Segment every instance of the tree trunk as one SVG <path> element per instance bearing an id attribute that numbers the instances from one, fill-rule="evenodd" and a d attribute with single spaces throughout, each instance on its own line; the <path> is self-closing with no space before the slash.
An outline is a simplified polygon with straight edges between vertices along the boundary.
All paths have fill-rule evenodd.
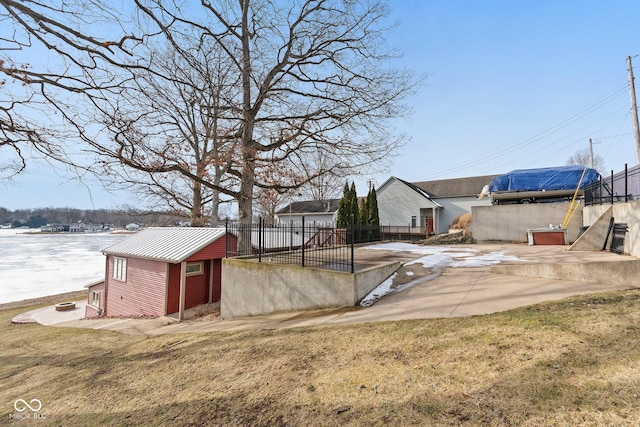
<path id="1" fill-rule="evenodd" d="M 251 235 L 250 228 L 252 223 L 253 203 L 253 189 L 255 181 L 255 162 L 256 154 L 253 145 L 253 134 L 255 117 L 252 111 L 251 96 L 251 60 L 250 39 L 251 35 L 248 24 L 249 0 L 241 1 L 242 13 L 241 23 L 242 29 L 241 37 L 242 49 L 242 68 L 241 72 L 243 101 L 243 119 L 241 139 L 242 155 L 242 174 L 237 202 L 240 227 L 242 231 L 238 237 L 238 251 L 242 254 L 249 254 L 251 250 Z"/>
<path id="2" fill-rule="evenodd" d="M 219 213 L 220 201 L 219 196 L 220 192 L 216 190 L 213 190 L 212 193 L 211 219 L 210 223 L 212 227 L 216 227 L 219 226 Z"/>
<path id="3" fill-rule="evenodd" d="M 252 224 L 253 202 L 253 193 L 255 177 L 255 157 L 250 153 L 245 153 L 243 160 L 244 164 L 238 199 L 238 218 L 241 232 L 238 238 L 238 253 L 247 255 L 251 253 L 251 234 L 250 229 Z"/>
<path id="4" fill-rule="evenodd" d="M 204 220 L 202 209 L 202 187 L 199 182 L 195 182 L 193 189 L 193 198 L 191 212 L 191 227 L 202 227 L 205 225 Z"/>

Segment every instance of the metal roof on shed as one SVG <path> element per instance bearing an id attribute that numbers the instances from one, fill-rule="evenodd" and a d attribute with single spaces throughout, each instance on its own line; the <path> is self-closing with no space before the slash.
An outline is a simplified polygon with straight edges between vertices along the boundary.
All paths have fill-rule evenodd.
<path id="1" fill-rule="evenodd" d="M 140 231 L 126 239 L 102 250 L 105 255 L 111 255 L 150 259 L 174 263 L 182 262 L 198 251 L 225 235 L 225 228 L 175 227 L 167 228 L 150 228 Z"/>

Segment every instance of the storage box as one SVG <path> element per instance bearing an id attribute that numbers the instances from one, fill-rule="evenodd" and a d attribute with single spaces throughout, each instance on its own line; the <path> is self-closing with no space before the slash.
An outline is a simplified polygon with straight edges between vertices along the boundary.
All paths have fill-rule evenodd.
<path id="1" fill-rule="evenodd" d="M 567 229 L 545 228 L 539 229 L 530 229 L 527 231 L 528 235 L 528 245 L 568 245 L 568 240 Z"/>

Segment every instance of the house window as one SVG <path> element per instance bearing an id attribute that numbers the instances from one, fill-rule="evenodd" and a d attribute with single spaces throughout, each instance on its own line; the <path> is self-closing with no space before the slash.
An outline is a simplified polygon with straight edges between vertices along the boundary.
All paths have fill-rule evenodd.
<path id="1" fill-rule="evenodd" d="M 186 266 L 186 275 L 189 276 L 198 275 L 203 274 L 203 262 L 188 262 Z"/>
<path id="2" fill-rule="evenodd" d="M 411 227 L 414 227 L 415 229 L 416 225 L 417 218 L 416 216 L 412 216 L 411 219 Z"/>
<path id="3" fill-rule="evenodd" d="M 96 307 L 100 307 L 100 292 L 93 291 L 91 294 L 91 305 L 95 306 Z"/>
<path id="4" fill-rule="evenodd" d="M 126 281 L 126 258 L 113 257 L 113 273 L 112 277 L 117 280 Z"/>

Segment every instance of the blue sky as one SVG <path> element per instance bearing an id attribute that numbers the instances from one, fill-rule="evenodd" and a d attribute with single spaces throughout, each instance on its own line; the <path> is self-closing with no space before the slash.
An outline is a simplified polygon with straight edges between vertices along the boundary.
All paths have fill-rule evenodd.
<path id="1" fill-rule="evenodd" d="M 563 165 L 577 150 L 589 148 L 589 138 L 594 140 L 594 152 L 604 159 L 606 170 L 622 170 L 625 164 L 637 164 L 631 117 L 626 58 L 632 56 L 636 75 L 640 75 L 640 34 L 637 24 L 640 13 L 640 2 L 615 0 L 607 1 L 467 1 L 444 0 L 416 1 L 391 1 L 392 19 L 400 24 L 389 41 L 404 52 L 402 64 L 428 76 L 417 95 L 410 100 L 414 113 L 410 120 L 397 122 L 397 130 L 407 135 L 407 142 L 385 172 L 357 181 L 359 192 L 366 192 L 365 179 L 372 179 L 379 185 L 392 175 L 411 181 L 419 181 L 504 173 L 516 169 Z M 62 172 L 53 173 L 43 166 L 30 165 L 26 172 L 9 183 L 0 183 L 0 205 L 10 209 L 44 207 L 111 208 L 134 202 L 125 193 L 109 194 L 93 183 L 77 184 Z"/>
<path id="2" fill-rule="evenodd" d="M 393 7 L 400 23 L 397 38 L 405 50 L 406 63 L 429 74 L 425 87 L 414 100 L 415 115 L 405 129 L 412 138 L 391 168 L 391 174 L 413 181 L 502 173 L 515 169 L 562 165 L 576 150 L 589 148 L 589 138 L 594 139 L 594 152 L 603 158 L 607 169 L 622 170 L 625 162 L 634 165 L 636 160 L 631 118 L 626 57 L 640 53 L 640 42 L 635 21 L 640 14 L 640 4 L 628 1 L 544 1 L 530 2 L 508 1 L 431 1 L 411 3 L 396 2 Z M 640 66 L 640 57 L 635 59 Z"/>

